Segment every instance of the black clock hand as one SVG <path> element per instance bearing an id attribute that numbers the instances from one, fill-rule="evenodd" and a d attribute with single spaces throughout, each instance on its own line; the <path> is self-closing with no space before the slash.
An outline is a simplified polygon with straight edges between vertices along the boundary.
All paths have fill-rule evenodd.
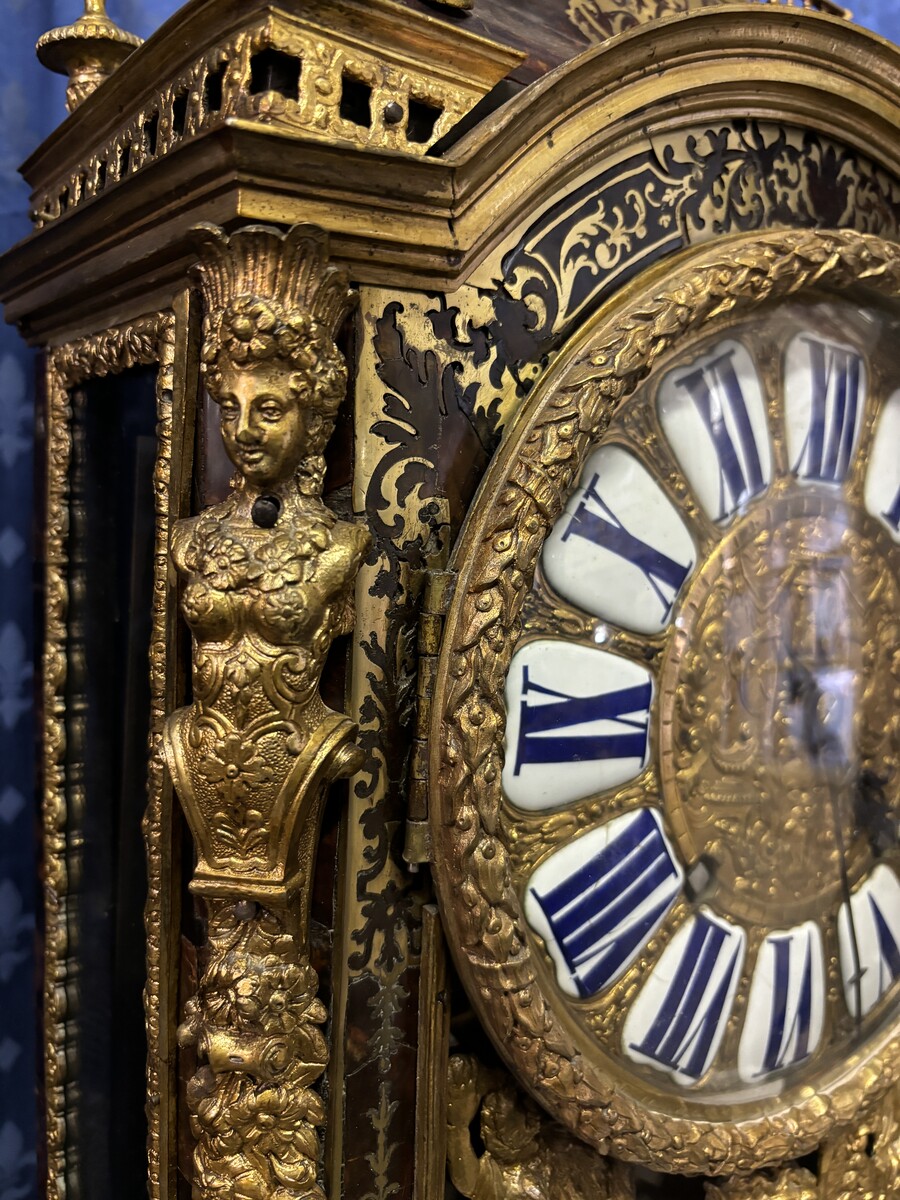
<path id="1" fill-rule="evenodd" d="M 900 842 L 897 817 L 886 793 L 887 778 L 880 776 L 870 769 L 862 768 L 855 773 L 854 786 L 854 819 L 857 826 L 865 831 L 873 852 L 877 858 Z M 792 699 L 803 701 L 804 723 L 804 739 L 815 760 L 817 751 L 823 751 L 830 757 L 835 758 L 834 750 L 840 753 L 840 741 L 836 735 L 826 731 L 823 738 L 824 723 L 819 715 L 819 702 L 822 692 L 811 672 L 788 656 Z"/>
<path id="2" fill-rule="evenodd" d="M 888 799 L 886 792 L 887 778 L 878 775 L 870 769 L 863 769 L 858 772 L 856 780 L 854 814 L 857 824 L 866 829 L 871 847 L 877 858 L 898 845 L 898 826 L 897 817 Z"/>
<path id="3" fill-rule="evenodd" d="M 822 690 L 812 672 L 792 656 L 787 655 L 792 700 L 800 703 L 802 712 L 801 739 L 814 763 L 828 772 L 827 784 L 835 842 L 838 850 L 841 887 L 847 914 L 853 965 L 852 985 L 854 992 L 855 1023 L 859 1028 L 862 1018 L 862 969 L 856 925 L 851 900 L 851 893 L 839 806 L 839 786 L 830 776 L 835 767 L 848 766 L 839 737 L 827 727 L 821 713 Z"/>

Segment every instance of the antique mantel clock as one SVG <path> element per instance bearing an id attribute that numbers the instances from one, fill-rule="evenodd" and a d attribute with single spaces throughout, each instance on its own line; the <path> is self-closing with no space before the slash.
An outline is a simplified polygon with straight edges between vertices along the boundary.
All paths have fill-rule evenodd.
<path id="1" fill-rule="evenodd" d="M 33 190 L 34 232 L 2 260 L 5 313 L 44 354 L 42 746 L 45 1188 L 52 1200 L 133 1195 L 159 1200 L 653 1200 L 865 1200 L 900 1190 L 900 458 L 900 56 L 833 4 L 666 0 L 484 0 L 192 0 L 141 46 L 92 1 L 39 44 L 42 62 L 68 75 L 70 116 L 22 168 Z"/>

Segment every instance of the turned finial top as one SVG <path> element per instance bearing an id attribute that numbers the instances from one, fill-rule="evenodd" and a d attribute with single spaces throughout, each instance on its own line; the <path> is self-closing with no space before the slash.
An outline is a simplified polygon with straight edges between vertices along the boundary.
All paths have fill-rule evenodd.
<path id="1" fill-rule="evenodd" d="M 73 24 L 52 29 L 40 37 L 36 47 L 38 57 L 43 65 L 54 71 L 68 76 L 67 109 L 72 112 L 109 77 L 134 50 L 142 44 L 142 39 L 122 29 L 107 16 L 105 0 L 84 0 L 84 12 Z"/>

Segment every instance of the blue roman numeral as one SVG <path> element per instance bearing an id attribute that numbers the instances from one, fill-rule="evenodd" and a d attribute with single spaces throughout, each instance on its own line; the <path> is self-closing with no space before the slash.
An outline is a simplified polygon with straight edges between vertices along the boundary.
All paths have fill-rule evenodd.
<path id="1" fill-rule="evenodd" d="M 701 913 L 696 917 L 678 966 L 655 1017 L 642 1040 L 629 1047 L 640 1054 L 693 1079 L 699 1079 L 707 1070 L 718 1040 L 717 1036 L 728 1015 L 729 999 L 741 956 L 741 943 L 738 935 Z"/>
<path id="2" fill-rule="evenodd" d="M 882 513 L 883 518 L 896 532 L 900 531 L 900 489 L 898 489 L 894 499 L 888 510 Z"/>
<path id="3" fill-rule="evenodd" d="M 649 680 L 642 684 L 586 697 L 575 697 L 532 682 L 527 665 L 524 669 L 515 771 L 517 775 L 523 765 L 637 758 L 643 761 L 646 751 L 652 685 Z M 561 731 L 598 721 L 611 721 L 620 727 L 619 732 L 602 732 L 565 733 Z M 536 695 L 554 697 L 548 703 L 532 704 L 528 699 Z"/>
<path id="4" fill-rule="evenodd" d="M 855 438 L 861 399 L 862 358 L 859 354 L 839 346 L 813 338 L 803 338 L 809 349 L 812 387 L 809 429 L 794 469 L 797 473 L 813 480 L 834 483 L 843 481 L 850 464 Z"/>
<path id="5" fill-rule="evenodd" d="M 900 974 L 900 949 L 875 897 L 870 893 L 868 897 L 878 942 L 879 954 L 879 979 L 878 996 L 882 995 Z"/>
<path id="6" fill-rule="evenodd" d="M 666 620 L 676 596 L 690 570 L 691 564 L 683 565 L 642 541 L 626 529 L 596 491 L 600 476 L 596 473 L 585 489 L 584 495 L 563 534 L 563 541 L 574 535 L 590 541 L 597 546 L 613 553 L 638 567 L 650 584 L 661 602 Z M 599 511 L 593 512 L 589 500 Z"/>
<path id="7" fill-rule="evenodd" d="M 743 393 L 733 363 L 734 350 L 730 350 L 711 362 L 678 380 L 678 386 L 688 391 L 710 436 L 717 456 L 719 468 L 719 520 L 731 514 L 738 506 L 764 489 L 765 483 L 758 448 Z M 726 419 L 727 415 L 731 417 L 734 433 L 730 432 Z"/>
<path id="8" fill-rule="evenodd" d="M 680 887 L 680 878 L 662 833 L 650 810 L 642 810 L 617 837 L 573 874 L 544 894 L 530 889 L 547 920 L 581 996 L 592 995 L 613 981 L 655 930 L 674 901 Z"/>
<path id="9" fill-rule="evenodd" d="M 792 1001 L 791 988 L 791 961 L 795 951 L 801 950 L 797 939 L 787 936 L 769 939 L 774 951 L 774 974 L 770 1028 L 763 1059 L 763 1073 L 775 1071 L 800 1061 L 808 1056 L 812 1018 L 813 988 L 813 956 L 814 942 L 808 931 L 805 943 L 805 955 L 799 988 L 794 990 L 796 999 Z"/>

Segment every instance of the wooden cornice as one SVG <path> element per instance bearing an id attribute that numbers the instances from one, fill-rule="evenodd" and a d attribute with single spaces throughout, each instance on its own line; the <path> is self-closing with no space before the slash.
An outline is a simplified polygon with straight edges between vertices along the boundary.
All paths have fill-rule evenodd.
<path id="1" fill-rule="evenodd" d="M 550 197 L 609 157 L 639 143 L 646 145 L 659 131 L 750 117 L 808 127 L 868 156 L 888 173 L 900 178 L 900 49 L 865 31 L 834 18 L 771 6 L 749 5 L 700 11 L 662 24 L 643 26 L 556 69 L 483 120 L 441 158 L 349 149 L 235 120 L 198 136 L 26 239 L 0 260 L 0 281 L 7 314 L 32 341 L 57 340 L 168 304 L 191 259 L 188 231 L 201 218 L 230 227 L 245 221 L 311 221 L 330 230 L 333 255 L 347 263 L 355 281 L 421 290 L 453 288 L 466 279 L 495 244 L 535 214 Z"/>

